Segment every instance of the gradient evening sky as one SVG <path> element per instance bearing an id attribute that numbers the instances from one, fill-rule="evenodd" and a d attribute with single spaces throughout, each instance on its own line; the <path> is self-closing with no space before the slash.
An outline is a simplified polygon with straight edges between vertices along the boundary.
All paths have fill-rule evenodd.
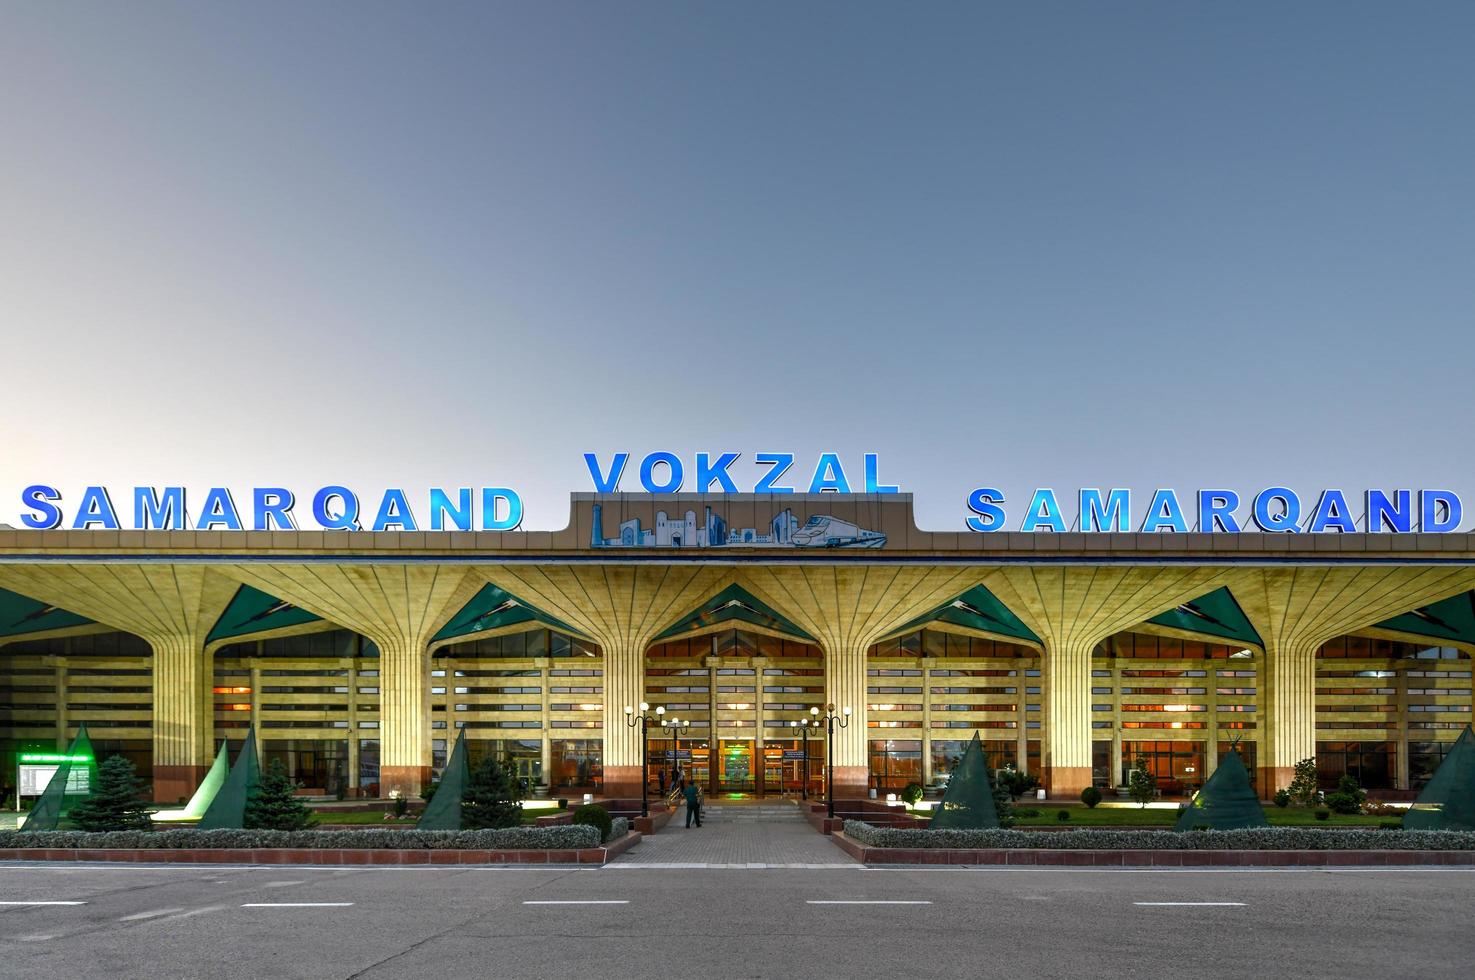
<path id="1" fill-rule="evenodd" d="M 237 487 L 352 485 L 370 502 L 386 486 L 423 487 L 513 485 L 526 499 L 528 529 L 562 527 L 570 490 L 592 490 L 582 452 L 742 451 L 748 484 L 754 451 L 841 452 L 859 482 L 863 451 L 881 453 L 883 479 L 914 493 L 922 527 L 961 530 L 970 487 L 1005 488 L 1015 526 L 1033 487 L 1110 487 L 1199 489 L 1452 487 L 1475 499 L 1470 447 L 1475 321 L 1475 4 L 1342 3 L 1047 3 L 7 4 L 0 18 L 0 522 L 17 525 L 21 486 L 109 484 L 121 509 L 133 484 Z"/>

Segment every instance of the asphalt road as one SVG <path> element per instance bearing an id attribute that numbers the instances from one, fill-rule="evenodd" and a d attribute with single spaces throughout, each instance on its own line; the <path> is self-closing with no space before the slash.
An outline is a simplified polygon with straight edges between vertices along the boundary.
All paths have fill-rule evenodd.
<path id="1" fill-rule="evenodd" d="M 641 973 L 709 978 L 770 977 L 1092 977 L 1373 977 L 1468 978 L 1475 973 L 1475 872 L 1456 870 L 1165 871 L 950 869 L 869 870 L 855 865 L 816 870 L 564 869 L 385 869 L 70 867 L 0 865 L 0 902 L 71 902 L 84 904 L 0 904 L 0 976 L 35 978 L 291 978 L 626 977 Z"/>

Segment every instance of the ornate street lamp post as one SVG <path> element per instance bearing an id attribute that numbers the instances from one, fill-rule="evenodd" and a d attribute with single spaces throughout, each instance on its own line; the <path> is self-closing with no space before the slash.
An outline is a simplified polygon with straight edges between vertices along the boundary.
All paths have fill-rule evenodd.
<path id="1" fill-rule="evenodd" d="M 818 729 L 820 722 L 816 719 L 790 720 L 790 727 L 800 730 L 802 739 L 803 757 L 801 783 L 801 799 L 807 800 L 807 788 L 810 772 L 808 741 L 811 727 Z M 811 708 L 811 714 L 818 715 L 818 708 Z"/>
<path id="2" fill-rule="evenodd" d="M 833 786 L 833 747 L 835 730 L 837 726 L 842 729 L 848 728 L 852 711 L 851 707 L 845 706 L 837 715 L 835 703 L 826 704 L 823 720 L 827 736 L 827 761 L 826 776 L 827 786 L 826 790 L 828 817 L 834 819 L 835 813 Z M 818 716 L 819 708 L 811 708 L 811 714 Z"/>
<path id="3" fill-rule="evenodd" d="M 679 736 L 690 729 L 690 722 L 673 717 L 662 722 L 662 725 L 667 731 L 672 742 L 671 758 L 672 764 L 672 785 L 674 786 L 676 773 L 679 768 Z"/>
<path id="4" fill-rule="evenodd" d="M 651 719 L 648 702 L 640 702 L 638 715 L 632 706 L 626 705 L 624 709 L 627 727 L 639 727 L 641 739 L 641 763 L 642 777 L 641 786 L 642 806 L 641 817 L 648 817 L 648 771 L 647 754 L 648 730 Z M 658 721 L 664 716 L 665 707 L 657 707 L 654 712 Z"/>

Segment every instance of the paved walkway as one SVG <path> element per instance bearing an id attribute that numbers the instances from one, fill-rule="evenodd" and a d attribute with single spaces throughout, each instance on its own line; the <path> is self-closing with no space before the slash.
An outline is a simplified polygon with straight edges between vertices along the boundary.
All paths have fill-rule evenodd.
<path id="1" fill-rule="evenodd" d="M 685 828 L 685 807 L 676 810 L 667 826 L 606 866 L 612 868 L 764 869 L 768 868 L 853 869 L 862 867 L 808 824 L 796 804 L 726 805 L 708 804 L 702 827 Z"/>

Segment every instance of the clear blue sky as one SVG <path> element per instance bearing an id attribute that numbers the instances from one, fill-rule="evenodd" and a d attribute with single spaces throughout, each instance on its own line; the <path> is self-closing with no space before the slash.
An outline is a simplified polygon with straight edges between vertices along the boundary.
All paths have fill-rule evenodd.
<path id="1" fill-rule="evenodd" d="M 1475 498 L 1469 443 L 1475 339 L 1475 7 L 1467 3 L 1023 4 L 10 4 L 0 19 L 0 519 L 14 525 L 22 485 L 141 484 L 351 486 L 513 485 L 528 499 L 528 528 L 562 526 L 570 490 L 590 490 L 583 451 L 766 451 L 882 453 L 884 477 L 915 493 L 922 526 L 961 529 L 969 487 L 999 485 L 1019 508 L 1035 486 L 1207 487 L 1452 486 Z"/>

